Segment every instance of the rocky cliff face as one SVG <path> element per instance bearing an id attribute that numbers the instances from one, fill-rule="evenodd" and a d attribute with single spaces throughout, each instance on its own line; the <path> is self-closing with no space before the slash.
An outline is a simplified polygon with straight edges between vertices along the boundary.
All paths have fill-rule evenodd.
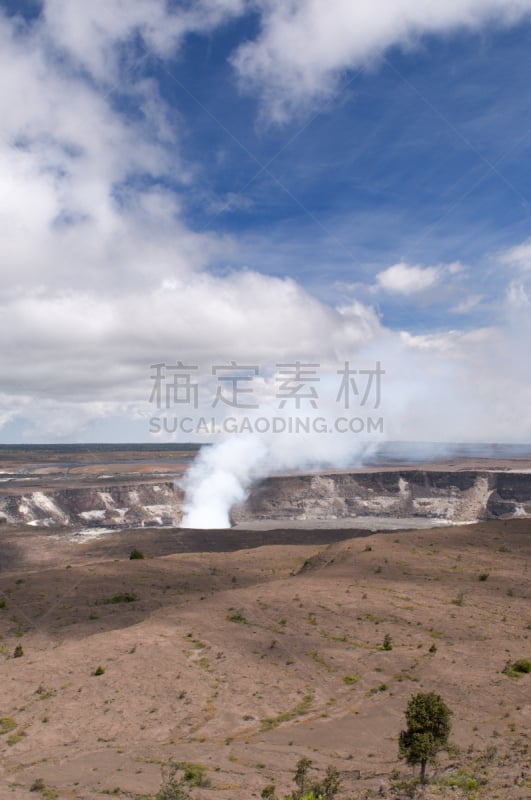
<path id="1" fill-rule="evenodd" d="M 404 469 L 379 471 L 279 476 L 268 478 L 255 485 L 246 501 L 232 509 L 232 522 L 243 524 L 257 520 L 283 520 L 332 521 L 363 517 L 422 518 L 460 522 L 505 517 L 531 515 L 531 473 L 464 470 L 457 471 Z M 172 480 L 97 487 L 86 486 L 0 494 L 0 522 L 29 525 L 120 528 L 150 526 L 178 526 L 182 518 L 183 493 Z"/>
<path id="2" fill-rule="evenodd" d="M 172 481 L 159 483 L 147 483 L 125 486 L 112 486 L 97 488 L 83 487 L 67 488 L 50 491 L 34 491 L 21 494 L 8 494 L 0 497 L 0 522 L 52 526 L 109 527 L 113 528 L 170 525 L 179 525 L 182 515 L 181 509 L 183 494 Z"/>
<path id="3" fill-rule="evenodd" d="M 423 517 L 461 522 L 479 519 L 531 514 L 531 473 L 506 473 L 482 471 L 395 470 L 391 471 L 356 473 L 336 473 L 313 475 L 273 477 L 261 482 L 254 487 L 246 501 L 232 510 L 233 522 L 242 523 L 255 519 L 329 520 L 371 516 L 400 518 Z"/>

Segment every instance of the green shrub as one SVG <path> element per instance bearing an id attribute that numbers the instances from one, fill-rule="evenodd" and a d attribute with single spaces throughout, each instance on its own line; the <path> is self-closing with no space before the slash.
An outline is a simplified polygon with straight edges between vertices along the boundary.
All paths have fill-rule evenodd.
<path id="1" fill-rule="evenodd" d="M 18 644 L 15 648 L 13 654 L 13 658 L 17 658 L 21 657 L 25 654 L 24 653 L 22 645 Z"/>
<path id="2" fill-rule="evenodd" d="M 227 615 L 226 619 L 234 623 L 244 624 L 245 625 L 249 624 L 247 618 L 240 612 L 235 612 L 235 613 Z"/>
<path id="3" fill-rule="evenodd" d="M 0 735 L 6 734 L 12 731 L 17 727 L 17 723 L 13 718 L 9 717 L 0 718 Z"/>
<path id="4" fill-rule="evenodd" d="M 162 784 L 154 800 L 187 800 L 191 786 L 205 788 L 211 785 L 206 773 L 206 769 L 203 765 L 190 762 L 171 762 L 170 764 L 162 768 Z M 182 773 L 181 777 L 178 773 Z"/>
<path id="5" fill-rule="evenodd" d="M 117 594 L 110 598 L 105 599 L 97 602 L 97 604 L 103 605 L 110 604 L 130 603 L 138 600 L 138 596 L 128 592 Z"/>
<path id="6" fill-rule="evenodd" d="M 104 674 L 105 673 L 105 669 L 103 666 L 99 665 L 94 671 L 92 674 L 94 676 L 100 676 Z"/>
<path id="7" fill-rule="evenodd" d="M 522 676 L 531 672 L 531 661 L 527 659 L 523 658 L 512 663 L 508 661 L 503 670 L 504 674 L 511 678 L 518 678 Z"/>
<path id="8" fill-rule="evenodd" d="M 348 675 L 343 677 L 343 682 L 347 685 L 352 685 L 360 681 L 360 677 L 357 673 L 352 675 Z"/>
<path id="9" fill-rule="evenodd" d="M 143 553 L 143 552 L 136 548 L 135 548 L 130 552 L 129 559 L 132 560 L 137 560 L 144 559 L 145 557 Z"/>
<path id="10" fill-rule="evenodd" d="M 479 789 L 480 785 L 485 784 L 487 780 L 479 778 L 468 770 L 460 768 L 452 771 L 445 775 L 437 781 L 441 785 L 450 788 L 460 788 L 467 792 L 474 792 Z"/>
<path id="11" fill-rule="evenodd" d="M 200 764 L 190 763 L 185 762 L 181 765 L 184 771 L 184 779 L 189 785 L 199 787 L 206 787 L 210 785 L 210 781 L 207 776 L 205 767 Z"/>
<path id="12" fill-rule="evenodd" d="M 30 788 L 30 792 L 39 792 L 44 800 L 58 800 L 59 796 L 57 790 L 50 787 L 46 787 L 44 781 L 40 778 L 35 780 Z"/>
<path id="13" fill-rule="evenodd" d="M 313 762 L 307 758 L 302 758 L 297 762 L 294 780 L 297 788 L 290 795 L 288 800 L 332 800 L 339 791 L 341 784 L 340 776 L 338 770 L 332 766 L 328 766 L 324 779 L 322 781 L 316 780 L 312 780 L 309 774 Z"/>
<path id="14" fill-rule="evenodd" d="M 391 635 L 386 633 L 383 641 L 382 648 L 385 651 L 389 651 L 393 649 L 393 645 Z"/>
<path id="15" fill-rule="evenodd" d="M 280 713 L 275 717 L 264 718 L 261 722 L 261 731 L 268 731 L 277 727 L 282 723 L 290 721 L 296 717 L 306 715 L 310 710 L 313 700 L 313 692 L 310 692 L 302 698 L 302 700 L 290 709 Z"/>

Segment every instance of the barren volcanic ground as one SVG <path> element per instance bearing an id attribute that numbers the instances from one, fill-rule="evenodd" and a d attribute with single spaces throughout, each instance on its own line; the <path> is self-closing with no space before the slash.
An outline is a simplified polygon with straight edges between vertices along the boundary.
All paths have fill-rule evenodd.
<path id="1" fill-rule="evenodd" d="M 343 775 L 343 798 L 404 797 L 397 784 L 412 773 L 397 757 L 397 740 L 409 696 L 420 689 L 441 692 L 453 712 L 452 753 L 441 755 L 425 797 L 530 798 L 531 674 L 511 678 L 502 672 L 507 662 L 531 657 L 529 586 L 531 520 L 513 519 L 434 529 L 367 534 L 352 530 L 186 531 L 168 529 L 116 532 L 80 545 L 59 530 L 2 528 L 0 587 L 1 678 L 0 689 L 0 797 L 18 799 L 40 797 L 86 800 L 109 797 L 137 798 L 154 796 L 161 782 L 161 766 L 172 760 L 204 765 L 208 785 L 191 788 L 193 797 L 232 800 L 259 796 L 266 785 L 275 782 L 279 794 L 290 790 L 295 762 L 303 756 L 313 759 L 316 775 L 332 763 Z M 133 546 L 143 551 L 145 559 L 129 560 Z M 392 638 L 392 650 L 381 649 L 385 634 Z M 12 657 L 19 644 L 24 654 Z"/>

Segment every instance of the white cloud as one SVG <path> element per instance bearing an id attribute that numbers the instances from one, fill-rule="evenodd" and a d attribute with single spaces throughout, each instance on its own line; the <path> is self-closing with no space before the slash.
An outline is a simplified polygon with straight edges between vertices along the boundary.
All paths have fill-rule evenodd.
<path id="1" fill-rule="evenodd" d="M 499 262 L 512 268 L 512 275 L 519 275 L 509 281 L 506 291 L 505 303 L 510 324 L 513 325 L 515 316 L 519 321 L 521 313 L 528 313 L 531 305 L 531 282 L 528 275 L 531 270 L 531 238 L 522 243 L 506 250 L 499 255 Z"/>
<path id="2" fill-rule="evenodd" d="M 409 348 L 421 351 L 431 351 L 448 354 L 452 354 L 461 357 L 465 355 L 470 347 L 482 346 L 496 336 L 498 332 L 496 328 L 482 328 L 469 331 L 451 330 L 440 333 L 414 335 L 406 331 L 400 333 L 401 341 Z"/>
<path id="3" fill-rule="evenodd" d="M 531 269 L 531 239 L 528 240 L 503 252 L 500 256 L 501 263 L 515 266 L 521 270 L 526 271 Z"/>
<path id="4" fill-rule="evenodd" d="M 406 366 L 408 379 L 403 388 L 404 397 L 409 398 L 409 406 L 398 418 L 403 424 L 402 432 L 407 433 L 412 439 L 423 438 L 440 441 L 497 442 L 531 442 L 531 365 L 526 353 L 528 337 L 531 332 L 528 321 L 523 320 L 512 329 L 496 327 L 465 331 L 456 330 L 437 334 L 413 335 L 403 332 L 401 339 L 405 349 L 402 364 Z M 393 423 L 392 410 L 388 417 Z"/>
<path id="5" fill-rule="evenodd" d="M 155 183 L 163 176 L 178 179 L 183 171 L 175 154 L 175 133 L 169 149 L 159 137 L 160 119 L 152 126 L 152 117 L 129 123 L 113 110 L 107 97 L 98 93 L 90 82 L 75 76 L 58 64 L 39 25 L 19 33 L 12 22 L 0 16 L 0 112 L 3 136 L 0 145 L 0 220 L 4 234 L 1 244 L 4 289 L 76 287 L 123 284 L 125 273 L 132 284 L 206 263 L 212 250 L 210 237 L 191 234 L 180 221 L 177 199 Z M 129 179 L 149 174 L 153 188 L 140 192 L 127 189 Z"/>
<path id="6" fill-rule="evenodd" d="M 104 298 L 83 292 L 26 294 L 0 307 L 0 338 L 10 338 L 12 346 L 0 353 L 0 367 L 7 386 L 37 393 L 44 387 L 46 392 L 58 396 L 91 390 L 94 396 L 112 393 L 114 398 L 127 399 L 122 392 L 134 391 L 147 376 L 149 363 L 158 358 L 170 361 L 176 358 L 203 360 L 253 359 L 268 367 L 280 358 L 331 358 L 335 353 L 350 351 L 371 340 L 381 329 L 374 312 L 358 303 L 338 312 L 314 299 L 292 280 L 275 278 L 245 271 L 227 277 L 216 277 L 203 273 L 141 292 L 125 291 L 119 296 Z M 130 381 L 132 386 L 124 388 L 124 382 Z"/>
<path id="7" fill-rule="evenodd" d="M 341 72 L 376 62 L 392 46 L 412 47 L 420 37 L 430 34 L 445 34 L 460 27 L 477 29 L 492 21 L 498 25 L 513 23 L 531 12 L 531 0 L 401 0 L 381 0 L 377 3 L 366 0 L 336 0 L 332 3 L 327 0 L 256 0 L 261 13 L 261 30 L 258 38 L 242 45 L 232 60 L 244 85 L 261 91 L 268 117 L 280 122 L 292 113 L 334 93 Z"/>
<path id="8" fill-rule="evenodd" d="M 376 287 L 386 292 L 406 295 L 415 294 L 426 290 L 434 286 L 439 280 L 441 276 L 441 267 L 422 267 L 400 262 L 378 273 L 376 277 L 377 282 Z"/>
<path id="9" fill-rule="evenodd" d="M 466 314 L 478 305 L 484 298 L 484 296 L 480 294 L 477 294 L 469 296 L 459 303 L 450 309 L 453 313 L 462 314 Z"/>
<path id="10" fill-rule="evenodd" d="M 510 310 L 520 310 L 529 309 L 531 303 L 529 295 L 525 285 L 520 281 L 511 281 L 507 290 L 507 304 Z"/>
<path id="11" fill-rule="evenodd" d="M 242 9 L 241 2 L 199 2 L 186 11 L 170 14 L 165 2 L 123 2 L 87 3 L 47 0 L 43 19 L 24 25 L 0 15 L 0 222 L 3 232 L 0 247 L 3 283 L 0 304 L 0 336 L 11 345 L 0 350 L 3 393 L 0 421 L 4 423 L 25 414 L 41 437 L 74 434 L 84 424 L 144 401 L 149 385 L 149 365 L 158 360 L 193 359 L 197 361 L 251 358 L 268 367 L 279 358 L 329 356 L 338 350 L 358 347 L 381 328 L 374 311 L 359 304 L 339 312 L 313 298 L 293 281 L 247 271 L 216 276 L 206 271 L 211 260 L 229 259 L 236 245 L 232 238 L 191 231 L 183 220 L 178 193 L 167 190 L 161 181 L 188 182 L 191 170 L 181 164 L 178 152 L 178 129 L 151 84 L 123 84 L 116 59 L 119 47 L 138 31 L 155 54 L 177 46 L 183 31 L 216 24 Z M 122 116 L 93 80 L 112 80 L 136 99 L 141 114 L 134 120 Z M 68 54 L 70 65 L 57 58 L 57 51 Z"/>
<path id="12" fill-rule="evenodd" d="M 205 270 L 211 260 L 229 256 L 236 245 L 229 238 L 192 232 L 182 221 L 178 197 L 156 183 L 160 176 L 188 177 L 176 154 L 176 133 L 164 125 L 164 108 L 153 94 L 150 102 L 161 115 L 154 129 L 147 119 L 127 124 L 87 80 L 60 69 L 48 49 L 48 37 L 39 26 L 16 35 L 13 24 L 0 17 L 0 71 L 3 137 L 0 147 L 0 220 L 4 234 L 0 243 L 3 283 L 0 317 L 1 336 L 11 344 L 0 352 L 4 388 L 16 392 L 21 406 L 23 396 L 69 398 L 81 402 L 90 397 L 125 401 L 144 392 L 149 364 L 158 358 L 195 357 L 237 358 L 244 352 L 266 361 L 290 353 L 324 352 L 342 344 L 354 345 L 367 339 L 380 325 L 371 310 L 360 307 L 340 314 L 313 298 L 294 282 L 247 272 L 215 278 Z M 130 176 L 149 174 L 151 189 L 127 188 Z M 60 416 L 77 419 L 74 413 Z"/>
<path id="13" fill-rule="evenodd" d="M 70 58 L 72 62 L 88 72 L 96 79 L 105 83 L 119 81 L 121 70 L 130 68 L 134 70 L 142 56 L 134 45 L 135 36 L 141 39 L 147 52 L 163 57 L 174 54 L 186 35 L 193 32 L 208 32 L 233 17 L 242 13 L 246 5 L 245 0 L 198 0 L 186 5 L 168 3 L 167 0 L 97 0 L 47 0 L 44 4 L 43 33 L 52 40 L 54 48 L 58 48 Z"/>
<path id="14" fill-rule="evenodd" d="M 207 270 L 214 259 L 229 262 L 239 243 L 228 237 L 192 231 L 184 220 L 178 194 L 164 188 L 168 179 L 176 185 L 190 181 L 194 169 L 179 159 L 179 126 L 148 82 L 127 82 L 121 66 L 134 63 L 130 46 L 136 33 L 150 52 L 163 57 L 176 51 L 187 31 L 210 29 L 242 11 L 245 3 L 234 0 L 203 0 L 184 8 L 157 0 L 83 2 L 79 0 L 47 0 L 43 19 L 24 26 L 0 15 L 0 199 L 2 290 L 0 302 L 0 338 L 10 345 L 0 349 L 1 377 L 0 424 L 12 422 L 18 415 L 33 420 L 33 436 L 78 436 L 81 427 L 112 414 L 135 415 L 147 395 L 150 363 L 188 357 L 198 362 L 250 358 L 263 366 L 298 357 L 332 362 L 360 352 L 388 361 L 390 372 L 412 376 L 411 355 L 432 359 L 434 353 L 451 353 L 453 361 L 474 356 L 483 389 L 501 401 L 490 358 L 495 340 L 452 333 L 436 339 L 398 336 L 384 329 L 373 309 L 356 301 L 334 309 L 313 297 L 294 281 L 249 271 L 216 276 Z M 437 19 L 467 3 L 435 3 L 417 13 L 420 3 L 396 3 L 396 8 L 409 8 L 408 24 L 398 24 L 395 10 L 385 4 L 391 23 L 381 22 L 379 6 L 338 2 L 333 15 L 328 4 L 316 2 L 281 4 L 263 2 L 264 32 L 257 42 L 240 51 L 237 64 L 250 66 L 249 78 L 266 77 L 282 40 L 286 45 L 278 60 L 279 71 L 270 99 L 290 105 L 332 87 L 337 70 L 373 53 L 376 41 L 403 41 L 414 20 L 433 16 L 433 29 L 445 28 Z M 427 290 L 460 271 L 460 265 L 416 266 L 401 263 L 379 273 L 376 285 L 382 290 L 401 295 Z M 111 85 L 134 98 L 140 113 L 134 121 L 123 117 L 109 99 Z M 445 382 L 424 382 L 434 409 L 457 407 Z M 520 419 L 523 433 L 531 431 L 528 396 L 523 392 Z M 484 16 L 471 1 L 471 24 Z M 414 437 L 414 430 L 397 424 L 396 432 Z M 409 386 L 403 397 L 410 398 L 420 388 Z M 500 3 L 483 3 L 492 10 Z M 518 383 L 507 376 L 507 386 Z"/>

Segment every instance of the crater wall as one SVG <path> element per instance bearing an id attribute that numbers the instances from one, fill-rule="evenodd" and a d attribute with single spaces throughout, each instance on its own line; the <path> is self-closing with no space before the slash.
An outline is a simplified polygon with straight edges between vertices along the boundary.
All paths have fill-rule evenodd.
<path id="1" fill-rule="evenodd" d="M 231 510 L 232 523 L 243 524 L 261 520 L 328 521 L 354 519 L 362 517 L 419 518 L 460 522 L 531 515 L 531 472 L 468 470 L 408 469 L 340 472 L 270 477 L 256 484 L 245 501 Z M 178 526 L 182 518 L 183 491 L 172 481 L 137 481 L 133 484 L 44 488 L 14 492 L 3 491 L 0 495 L 0 523 L 51 526 L 100 527 L 120 528 L 129 527 Z"/>
<path id="2" fill-rule="evenodd" d="M 172 525 L 178 525 L 182 517 L 183 492 L 171 481 L 156 483 L 136 483 L 132 485 L 112 485 L 105 487 L 81 487 L 34 491 L 0 496 L 0 522 L 48 526 L 105 527 L 115 528 Z"/>
<path id="3" fill-rule="evenodd" d="M 531 473 L 512 473 L 468 470 L 464 471 L 408 470 L 377 471 L 270 477 L 253 487 L 246 501 L 234 508 L 231 516 L 235 523 L 264 519 L 329 520 L 372 516 L 402 518 L 422 517 L 461 522 L 482 519 L 517 516 L 531 514 Z"/>

